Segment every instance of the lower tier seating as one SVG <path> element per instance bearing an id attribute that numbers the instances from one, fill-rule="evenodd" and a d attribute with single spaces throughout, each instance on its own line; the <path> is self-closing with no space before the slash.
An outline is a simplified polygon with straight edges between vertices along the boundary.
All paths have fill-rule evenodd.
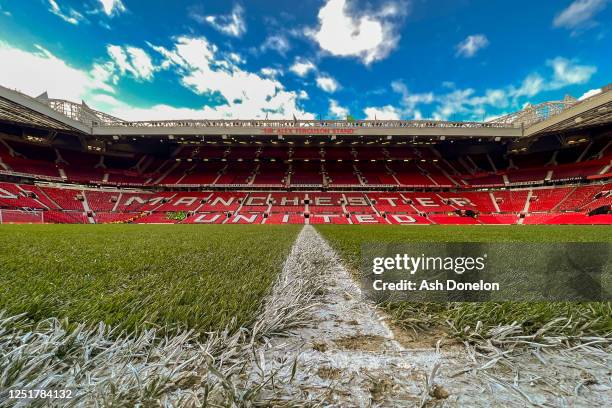
<path id="1" fill-rule="evenodd" d="M 523 224 L 612 224 L 609 209 L 612 204 L 612 183 L 512 190 L 436 192 L 238 192 L 201 191 L 157 192 L 114 189 L 100 189 L 68 187 L 63 185 L 41 186 L 0 182 L 0 223 L 106 223 L 173 224 L 177 223 L 200 224 L 210 223 L 221 224 L 440 224 L 444 225 Z"/>

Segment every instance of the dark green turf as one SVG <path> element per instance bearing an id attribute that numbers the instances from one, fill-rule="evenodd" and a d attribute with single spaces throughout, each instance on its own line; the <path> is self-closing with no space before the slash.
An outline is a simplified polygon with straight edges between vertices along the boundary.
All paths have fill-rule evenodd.
<path id="1" fill-rule="evenodd" d="M 129 331 L 158 325 L 167 329 L 190 328 L 202 331 L 224 328 L 234 316 L 240 325 L 251 322 L 260 303 L 274 281 L 301 227 L 297 226 L 235 225 L 61 225 L 25 226 L 0 226 L 0 310 L 5 309 L 11 314 L 24 313 L 35 320 L 51 317 L 68 318 L 71 323 L 85 322 L 94 325 L 101 321 Z"/>
<path id="2" fill-rule="evenodd" d="M 479 337 L 490 328 L 515 322 L 520 324 L 525 334 L 533 334 L 554 319 L 563 317 L 563 321 L 547 330 L 547 334 L 582 335 L 610 335 L 612 331 L 612 302 L 573 303 L 562 302 L 448 303 L 428 303 L 394 302 L 381 305 L 399 325 L 412 330 L 425 330 L 435 327 L 448 327 L 452 336 L 474 338 L 473 331 L 480 321 Z M 381 226 L 369 226 L 365 225 L 347 226 L 320 225 L 316 227 L 342 257 L 346 265 L 354 272 L 358 270 L 361 260 L 361 244 L 367 242 L 558 242 L 612 242 L 612 228 L 608 226 Z M 451 328 L 447 322 L 453 323 Z"/>

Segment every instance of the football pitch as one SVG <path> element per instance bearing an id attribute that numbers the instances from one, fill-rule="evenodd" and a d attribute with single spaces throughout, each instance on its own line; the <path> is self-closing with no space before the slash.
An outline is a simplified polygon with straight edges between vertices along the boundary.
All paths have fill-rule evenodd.
<path id="1" fill-rule="evenodd" d="M 224 329 L 235 319 L 235 327 L 248 326 L 279 273 L 301 226 L 231 225 L 184 226 L 144 225 L 49 225 L 40 226 L 0 226 L 0 309 L 11 315 L 24 313 L 33 322 L 51 317 L 65 318 L 72 324 L 84 323 L 93 327 L 100 321 L 129 332 L 154 327 L 169 331 L 192 329 L 199 332 Z M 318 230 L 341 256 L 348 269 L 358 268 L 361 242 L 471 242 L 517 241 L 522 242 L 612 242 L 612 231 L 606 226 L 440 226 L 415 227 L 398 226 L 316 226 Z M 457 322 L 458 327 L 474 326 L 479 320 L 490 326 L 519 320 L 531 331 L 561 314 L 576 317 L 576 325 L 600 333 L 612 331 L 609 303 L 574 304 L 559 303 L 451 304 L 413 304 L 401 302 L 382 305 L 400 326 L 410 329 L 425 329 L 450 319 Z"/>
<path id="2" fill-rule="evenodd" d="M 612 330 L 612 302 L 525 302 L 415 303 L 402 301 L 386 303 L 380 305 L 391 317 L 395 324 L 413 333 L 435 329 L 447 331 L 449 336 L 473 340 L 479 340 L 487 336 L 487 332 L 500 325 L 518 324 L 522 333 L 526 335 L 534 334 L 544 327 L 547 335 L 608 335 Z M 531 243 L 582 242 L 612 242 L 612 230 L 607 226 L 435 226 L 419 227 L 353 226 L 349 228 L 340 228 L 333 226 L 318 226 L 317 228 L 341 256 L 349 270 L 357 273 L 361 260 L 361 245 L 365 242 L 398 243 L 407 242 L 526 242 Z M 551 325 L 554 320 L 559 323 Z"/>
<path id="3" fill-rule="evenodd" d="M 303 388 L 329 390 L 329 373 L 341 374 L 336 358 L 357 369 L 378 367 L 375 375 L 403 382 L 403 392 L 415 401 L 422 399 L 417 371 L 424 376 L 437 370 L 437 347 L 443 344 L 446 366 L 463 373 L 469 364 L 486 367 L 499 359 L 499 354 L 486 355 L 481 352 L 494 344 L 494 352 L 520 362 L 525 378 L 544 368 L 527 360 L 520 346 L 529 345 L 553 359 L 552 368 L 581 362 L 563 377 L 564 384 L 575 384 L 584 369 L 600 378 L 603 366 L 577 359 L 605 354 L 612 327 L 612 302 L 571 303 L 563 302 L 382 303 L 375 305 L 363 298 L 350 273 L 357 270 L 362 242 L 457 241 L 608 242 L 612 240 L 608 227 L 483 227 L 331 226 L 251 225 L 11 225 L 0 227 L 0 356 L 0 389 L 27 389 L 41 383 L 57 389 L 74 384 L 74 405 L 149 406 L 215 406 L 271 406 L 279 394 L 291 406 L 303 406 Z M 460 398 L 475 399 L 474 376 L 443 373 L 445 385 Z M 380 380 L 365 384 L 366 399 L 379 394 Z M 551 348 L 563 345 L 575 353 L 564 360 Z M 469 359 L 459 349 L 460 345 L 481 354 L 478 361 Z M 606 393 L 588 394 L 599 406 Z M 401 350 L 401 357 L 389 357 L 389 350 Z M 397 369 L 406 361 L 411 361 L 411 369 Z M 7 393 L 0 391 L 0 407 Z"/>
<path id="4" fill-rule="evenodd" d="M 113 225 L 42 225 L 0 226 L 0 309 L 12 314 L 26 313 L 27 317 L 36 321 L 52 317 L 67 318 L 70 323 L 85 323 L 95 327 L 99 321 L 129 332 L 154 327 L 170 331 L 193 329 L 200 332 L 224 329 L 236 317 L 235 326 L 247 325 L 254 317 L 263 297 L 269 292 L 300 229 L 296 226 L 213 226 Z"/>

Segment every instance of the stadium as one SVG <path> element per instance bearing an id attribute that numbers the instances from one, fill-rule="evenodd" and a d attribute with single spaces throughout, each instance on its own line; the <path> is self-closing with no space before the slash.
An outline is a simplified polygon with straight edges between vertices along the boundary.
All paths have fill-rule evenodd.
<path id="1" fill-rule="evenodd" d="M 350 121 L 250 120 L 128 122 L 91 109 L 84 103 L 50 99 L 44 94 L 34 98 L 1 87 L 1 107 L 2 223 L 51 223 L 320 224 L 612 224 L 610 174 L 612 155 L 611 129 L 612 89 L 608 85 L 597 95 L 580 102 L 569 97 L 561 101 L 548 102 L 487 122 L 401 121 Z"/>
<path id="2" fill-rule="evenodd" d="M 498 2 L 438 0 L 306 0 L 298 2 L 80 0 L 0 2 L 0 407 L 198 407 L 231 408 L 278 407 L 438 408 L 611 407 L 612 399 L 612 61 L 609 57 L 610 0 L 514 1 L 511 8 Z"/>
<path id="3" fill-rule="evenodd" d="M 129 122 L 98 112 L 81 103 L 31 96 L 0 87 L 1 215 L 2 224 L 115 224 L 107 230 L 56 229 L 6 230 L 3 236 L 5 283 L 2 323 L 9 338 L 37 333 L 42 338 L 22 343 L 35 359 L 20 364 L 19 347 L 5 342 L 5 368 L 19 372 L 3 384 L 27 390 L 52 377 L 57 391 L 72 383 L 77 403 L 148 403 L 155 405 L 198 405 L 203 401 L 229 406 L 320 404 L 334 406 L 428 406 L 446 402 L 464 406 L 518 406 L 535 400 L 558 404 L 570 401 L 604 407 L 612 389 L 602 384 L 584 393 L 559 394 L 564 387 L 586 383 L 582 375 L 601 376 L 609 358 L 611 303 L 421 303 L 385 300 L 373 306 L 356 285 L 363 242 L 484 242 L 588 242 L 608 260 L 606 243 L 611 222 L 612 90 L 609 85 L 590 98 L 543 103 L 489 122 L 398 121 L 202 120 Z M 49 342 L 71 350 L 71 359 L 89 365 L 86 350 L 96 344 L 112 357 L 87 369 L 96 382 L 85 384 L 68 368 L 39 368 L 36 357 L 49 352 Z M 543 383 L 526 391 L 506 384 L 511 379 L 499 361 L 500 352 L 525 376 L 546 378 L 544 361 L 561 368 L 570 358 L 578 364 L 557 378 L 558 386 Z M 472 288 L 499 291 L 499 282 L 446 280 L 465 294 Z M 406 288 L 410 283 L 405 279 L 398 283 L 374 283 L 374 288 Z M 527 280 L 539 271 L 535 259 L 525 267 Z M 160 355 L 163 365 L 135 356 L 139 353 Z M 551 348 L 544 356 L 520 346 L 526 342 L 537 350 Z M 606 300 L 606 288 L 590 289 L 586 301 L 599 292 Z M 516 250 L 511 258 L 538 258 Z M 190 227 L 128 224 L 199 224 Z M 8 253 L 32 254 L 20 262 Z M 101 321 L 97 339 L 89 326 Z M 498 391 L 483 395 L 477 390 L 485 386 Z M 190 349 L 195 344 L 208 351 L 202 355 Z M 117 329 L 140 337 L 115 336 Z M 118 367 L 137 366 L 138 375 Z M 73 332 L 67 321 L 84 324 Z M 64 364 L 66 358 L 46 358 Z M 468 355 L 457 343 L 464 340 Z"/>

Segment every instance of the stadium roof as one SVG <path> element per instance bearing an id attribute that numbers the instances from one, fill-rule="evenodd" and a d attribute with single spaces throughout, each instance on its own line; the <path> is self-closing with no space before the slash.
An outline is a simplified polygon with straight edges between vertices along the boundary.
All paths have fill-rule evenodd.
<path id="1" fill-rule="evenodd" d="M 527 137 L 557 131 L 564 131 L 608 124 L 612 121 L 612 86 L 607 86 L 598 94 L 580 102 L 568 97 L 564 101 L 548 102 L 534 106 L 528 106 L 521 111 L 487 122 L 467 122 L 424 120 L 302 120 L 295 119 L 279 120 L 177 120 L 132 122 L 123 120 L 89 108 L 85 102 L 78 104 L 73 102 L 48 98 L 46 93 L 36 98 L 0 86 L 0 122 L 19 124 L 58 131 L 75 132 L 84 135 L 103 137 L 108 136 L 205 136 L 209 135 L 248 136 L 304 136 L 308 135 L 347 136 L 472 137 L 485 137 L 514 138 Z"/>

